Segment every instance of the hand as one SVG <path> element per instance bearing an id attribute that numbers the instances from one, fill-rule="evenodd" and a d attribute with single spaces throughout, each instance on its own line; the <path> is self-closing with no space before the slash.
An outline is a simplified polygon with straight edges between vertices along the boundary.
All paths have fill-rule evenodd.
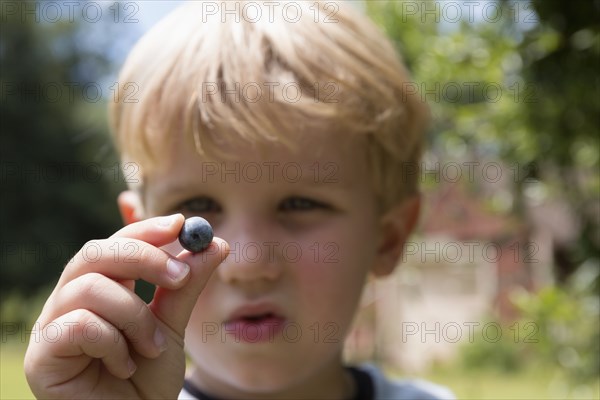
<path id="1" fill-rule="evenodd" d="M 36 322 L 25 358 L 25 372 L 32 391 L 39 398 L 177 398 L 182 386 L 185 371 L 184 332 L 197 298 L 214 270 L 227 256 L 229 248 L 225 241 L 216 238 L 204 252 L 196 254 L 184 251 L 175 258 L 158 248 L 176 240 L 185 218 L 180 213 L 170 217 L 157 217 L 128 225 L 107 239 L 88 242 L 67 265 Z M 158 286 L 152 302 L 148 305 L 133 292 L 136 279 L 142 279 Z"/>

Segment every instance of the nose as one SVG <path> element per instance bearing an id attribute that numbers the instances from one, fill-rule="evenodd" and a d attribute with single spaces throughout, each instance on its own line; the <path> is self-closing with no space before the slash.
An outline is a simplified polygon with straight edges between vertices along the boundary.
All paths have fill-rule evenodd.
<path id="1" fill-rule="evenodd" d="M 277 281 L 280 277 L 284 268 L 281 255 L 281 245 L 276 239 L 274 235 L 268 232 L 274 232 L 267 227 L 249 223 L 243 224 L 238 224 L 219 235 L 228 241 L 230 248 L 229 255 L 217 270 L 220 279 L 224 282 L 230 284 L 245 284 L 263 281 Z"/>

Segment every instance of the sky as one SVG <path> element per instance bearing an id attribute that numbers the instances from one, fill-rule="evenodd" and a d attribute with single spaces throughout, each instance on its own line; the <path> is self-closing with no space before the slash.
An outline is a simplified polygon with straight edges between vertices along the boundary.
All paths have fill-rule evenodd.
<path id="1" fill-rule="evenodd" d="M 144 32 L 151 28 L 158 20 L 182 3 L 182 1 L 141 1 L 129 2 L 134 3 L 140 8 L 137 11 L 132 8 L 126 11 L 130 13 L 135 12 L 139 21 L 139 29 Z"/>

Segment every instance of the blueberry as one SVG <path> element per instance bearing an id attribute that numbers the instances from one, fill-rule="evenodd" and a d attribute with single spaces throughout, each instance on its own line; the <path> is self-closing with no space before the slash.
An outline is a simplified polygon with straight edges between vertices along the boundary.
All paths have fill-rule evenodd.
<path id="1" fill-rule="evenodd" d="M 179 234 L 179 241 L 183 248 L 191 252 L 196 253 L 203 251 L 209 246 L 213 238 L 213 231 L 211 226 L 208 221 L 200 217 L 193 217 L 186 219 Z"/>

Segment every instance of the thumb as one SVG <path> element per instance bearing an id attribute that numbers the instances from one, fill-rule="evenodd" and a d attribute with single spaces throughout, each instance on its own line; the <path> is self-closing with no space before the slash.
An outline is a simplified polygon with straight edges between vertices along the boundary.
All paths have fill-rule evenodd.
<path id="1" fill-rule="evenodd" d="M 161 287 L 157 287 L 154 297 L 149 306 L 158 319 L 168 326 L 181 337 L 184 337 L 184 332 L 196 303 L 198 297 L 202 291 L 216 267 L 226 258 L 229 252 L 229 246 L 227 242 L 219 238 L 215 237 L 207 249 L 199 253 L 192 253 L 185 250 L 176 257 L 190 266 L 190 279 L 182 288 L 175 290 L 168 289 Z"/>

